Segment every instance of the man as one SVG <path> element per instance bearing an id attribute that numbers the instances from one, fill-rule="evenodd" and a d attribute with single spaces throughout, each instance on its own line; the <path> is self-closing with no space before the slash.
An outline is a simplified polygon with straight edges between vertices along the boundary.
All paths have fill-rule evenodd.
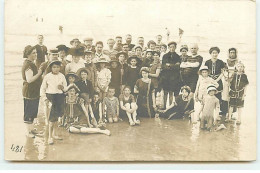
<path id="1" fill-rule="evenodd" d="M 160 50 L 163 43 L 162 42 L 162 36 L 161 35 L 157 35 L 156 38 L 157 40 L 156 47 Z"/>
<path id="2" fill-rule="evenodd" d="M 85 51 L 93 51 L 91 52 L 95 53 L 95 46 L 93 44 L 93 38 L 87 37 L 88 38 L 84 38 L 84 40 L 83 40 L 86 47 Z"/>
<path id="3" fill-rule="evenodd" d="M 43 44 L 44 39 L 43 35 L 38 35 L 37 40 L 38 38 L 38 44 L 35 46 L 37 53 L 36 66 L 39 70 L 40 65 L 44 62 L 45 62 L 45 57 L 47 54 L 47 47 L 44 45 Z"/>
<path id="4" fill-rule="evenodd" d="M 132 51 L 132 49 L 136 46 L 133 44 L 131 44 L 132 40 L 132 36 L 129 34 L 127 34 L 126 37 L 126 42 L 128 45 L 128 50 L 131 51 Z"/>
<path id="5" fill-rule="evenodd" d="M 116 45 L 115 43 L 114 50 L 116 50 L 118 52 L 122 51 L 122 37 L 120 36 L 116 36 L 115 41 L 116 39 Z"/>
<path id="6" fill-rule="evenodd" d="M 138 37 L 137 40 L 137 44 L 141 46 L 142 50 L 146 50 L 146 47 L 144 45 L 144 38 L 142 37 Z"/>
<path id="7" fill-rule="evenodd" d="M 164 55 L 163 57 L 162 64 L 161 81 L 162 87 L 164 91 L 164 106 L 166 106 L 166 103 L 168 94 L 169 94 L 169 98 L 170 104 L 172 103 L 173 99 L 173 93 L 176 97 L 179 93 L 180 89 L 180 65 L 181 61 L 180 57 L 175 51 L 177 44 L 177 43 L 173 41 L 168 43 L 169 52 Z"/>
<path id="8" fill-rule="evenodd" d="M 96 52 L 95 52 L 93 61 L 94 63 L 98 62 L 99 59 L 104 58 L 109 62 L 110 60 L 111 59 L 107 56 L 103 54 L 103 42 L 102 41 L 98 41 L 97 43 L 96 41 Z"/>
<path id="9" fill-rule="evenodd" d="M 107 42 L 108 48 L 109 49 L 103 50 L 103 52 L 104 54 L 110 57 L 113 56 L 115 56 L 118 52 L 114 49 L 115 41 L 114 39 L 110 38 L 110 40 L 109 38 Z"/>
<path id="10" fill-rule="evenodd" d="M 122 52 L 125 52 L 128 56 L 129 49 L 128 45 L 129 46 L 127 43 L 123 43 L 125 44 L 122 44 Z"/>
<path id="11" fill-rule="evenodd" d="M 70 41 L 71 46 L 75 48 L 81 43 L 78 38 L 75 38 Z"/>
<path id="12" fill-rule="evenodd" d="M 89 79 L 91 82 L 96 92 L 97 89 L 97 70 L 95 65 L 92 61 L 92 57 L 93 55 L 92 51 L 85 51 L 85 66 L 89 71 L 90 75 L 89 73 Z"/>
<path id="13" fill-rule="evenodd" d="M 181 74 L 184 85 L 186 85 L 190 87 L 191 89 L 191 94 L 195 92 L 197 82 L 199 75 L 198 77 L 198 72 L 203 61 L 203 56 L 202 58 L 199 54 L 198 56 L 198 51 L 199 49 L 197 44 L 192 44 L 190 48 L 191 54 L 191 56 L 187 56 L 187 58 L 182 61 L 180 65 L 181 71 L 182 71 Z M 181 47 L 181 50 L 186 51 L 184 50 L 188 51 L 188 48 L 183 47 L 183 50 Z"/>

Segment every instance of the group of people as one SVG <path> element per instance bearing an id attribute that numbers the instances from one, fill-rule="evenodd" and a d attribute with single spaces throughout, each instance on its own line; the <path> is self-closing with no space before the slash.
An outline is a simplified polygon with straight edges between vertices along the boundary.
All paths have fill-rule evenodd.
<path id="1" fill-rule="evenodd" d="M 244 64 L 237 57 L 237 50 L 233 48 L 228 49 L 229 55 L 225 63 L 217 57 L 221 50 L 217 47 L 210 47 L 209 52 L 211 58 L 205 62 L 203 57 L 198 54 L 199 49 L 197 44 L 179 46 L 181 55 L 176 54 L 177 43 L 173 41 L 163 45 L 161 35 L 156 36 L 156 41 L 150 40 L 145 47 L 143 37 L 138 37 L 136 45 L 132 44 L 132 36 L 128 33 L 123 44 L 123 38 L 119 36 L 107 40 L 108 49 L 104 49 L 103 41 L 98 41 L 93 45 L 93 38 L 85 38 L 82 43 L 76 38 L 70 41 L 70 48 L 65 45 L 59 45 L 55 48 L 49 49 L 43 45 L 44 35 L 38 35 L 38 43 L 35 47 L 29 45 L 25 47 L 23 56 L 25 60 L 22 68 L 24 107 L 24 121 L 27 125 L 29 138 L 36 136 L 32 124 L 38 113 L 40 97 L 44 104 L 45 123 L 49 126 L 49 136 L 48 143 L 53 144 L 55 139 L 62 139 L 56 134 L 58 123 L 66 127 L 72 133 L 101 133 L 110 135 L 110 131 L 104 128 L 107 122 L 111 123 L 120 121 L 126 115 L 131 126 L 140 125 L 140 117 L 161 117 L 169 119 L 190 117 L 192 123 L 200 122 L 201 129 L 211 130 L 218 120 L 225 117 L 227 122 L 231 120 L 233 112 L 238 111 L 237 125 L 241 123 L 241 112 L 244 105 L 244 98 L 246 94 L 246 89 L 249 83 L 244 70 Z M 194 108 L 195 101 L 199 103 L 199 108 Z"/>

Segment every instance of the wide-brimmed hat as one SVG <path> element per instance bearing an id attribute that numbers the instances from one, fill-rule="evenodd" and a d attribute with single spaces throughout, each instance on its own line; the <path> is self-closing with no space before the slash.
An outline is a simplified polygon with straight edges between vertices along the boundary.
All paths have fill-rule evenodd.
<path id="1" fill-rule="evenodd" d="M 89 37 L 85 37 L 83 40 L 84 42 L 87 41 L 93 41 L 93 38 Z"/>
<path id="2" fill-rule="evenodd" d="M 81 46 L 74 48 L 70 48 L 68 52 L 69 52 L 70 55 L 75 56 L 83 56 L 85 54 L 84 51 L 84 47 L 79 47 Z"/>
<path id="3" fill-rule="evenodd" d="M 146 54 L 149 52 L 153 53 L 154 51 L 150 49 L 146 49 L 145 53 L 146 51 Z"/>
<path id="4" fill-rule="evenodd" d="M 69 49 L 70 48 L 65 45 L 59 45 L 56 47 L 58 50 L 59 51 L 65 50 L 63 51 L 68 52 Z"/>
<path id="5" fill-rule="evenodd" d="M 67 72 L 69 73 L 65 75 L 65 77 L 68 81 L 69 76 L 71 76 L 75 77 L 75 81 L 77 81 L 79 79 L 78 75 L 74 72 Z"/>
<path id="6" fill-rule="evenodd" d="M 109 63 L 106 58 L 102 57 L 96 62 L 96 64 L 103 63 Z"/>
<path id="7" fill-rule="evenodd" d="M 52 49 L 48 49 L 48 53 L 51 54 L 58 54 L 59 50 L 56 48 L 50 48 Z"/>
<path id="8" fill-rule="evenodd" d="M 173 44 L 174 44 L 176 48 L 177 44 L 177 43 L 173 41 L 172 41 L 168 43 L 168 47 Z"/>
<path id="9" fill-rule="evenodd" d="M 184 50 L 188 51 L 188 46 L 186 45 L 181 45 L 180 51 L 181 53 L 182 49 L 186 49 Z"/>
<path id="10" fill-rule="evenodd" d="M 122 53 L 124 55 L 126 59 L 128 58 L 128 54 L 125 52 L 121 51 L 117 53 L 116 55 L 117 59 Z"/>
<path id="11" fill-rule="evenodd" d="M 58 60 L 54 60 L 52 61 L 48 64 L 47 69 L 50 69 L 54 64 L 59 65 L 61 65 L 62 62 Z"/>
<path id="12" fill-rule="evenodd" d="M 80 43 L 81 43 L 78 38 L 75 38 L 71 40 L 70 43 L 71 45 L 76 41 Z"/>
<path id="13" fill-rule="evenodd" d="M 217 89 L 215 85 L 209 85 L 207 88 L 207 93 L 209 93 L 211 91 L 217 91 Z"/>
<path id="14" fill-rule="evenodd" d="M 185 85 L 186 86 L 181 87 L 180 91 L 183 92 L 181 91 L 186 90 L 189 94 L 191 92 L 191 88 L 189 86 Z"/>
<path id="15" fill-rule="evenodd" d="M 137 65 L 140 65 L 141 63 L 141 59 L 136 56 L 132 56 L 128 58 L 127 61 L 128 64 L 132 64 L 130 63 L 132 59 L 136 59 L 137 63 Z"/>
<path id="16" fill-rule="evenodd" d="M 110 59 L 109 63 L 112 64 L 110 63 L 115 62 L 119 65 L 120 65 L 120 63 L 118 59 L 119 58 L 117 58 L 114 56 L 113 55 Z"/>
<path id="17" fill-rule="evenodd" d="M 81 72 L 83 72 L 83 71 L 87 73 L 88 74 L 87 79 L 90 80 L 91 76 L 91 74 L 90 76 L 91 72 L 88 68 L 84 67 L 79 69 L 78 70 L 76 73 L 76 74 L 80 80 L 81 78 Z"/>
<path id="18" fill-rule="evenodd" d="M 217 47 L 211 47 L 209 51 L 210 55 L 214 50 L 217 51 L 219 53 L 220 53 L 220 49 Z"/>
<path id="19" fill-rule="evenodd" d="M 75 89 L 77 93 L 81 91 L 80 90 L 77 86 L 76 84 L 71 84 L 73 85 L 69 85 L 67 89 L 67 91 L 68 91 L 73 88 Z"/>

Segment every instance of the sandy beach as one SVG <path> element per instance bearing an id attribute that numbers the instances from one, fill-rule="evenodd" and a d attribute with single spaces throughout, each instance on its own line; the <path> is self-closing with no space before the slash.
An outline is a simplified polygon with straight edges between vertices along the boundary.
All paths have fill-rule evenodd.
<path id="1" fill-rule="evenodd" d="M 239 28 L 230 31 L 231 26 L 230 22 L 234 20 L 239 11 L 243 9 L 243 3 L 235 12 L 225 19 L 225 13 L 219 14 L 213 10 L 205 20 L 191 21 L 190 26 L 184 18 L 176 17 L 178 22 L 174 22 L 169 26 L 167 20 L 177 21 L 170 17 L 158 18 L 155 23 L 141 25 L 147 18 L 141 17 L 137 25 L 141 29 L 131 26 L 123 25 L 120 31 L 113 26 L 118 25 L 119 16 L 131 16 L 131 11 L 122 12 L 126 7 L 118 11 L 114 17 L 108 17 L 116 7 L 101 14 L 93 14 L 94 18 L 86 17 L 88 25 L 78 23 L 72 26 L 65 24 L 64 34 L 60 34 L 57 30 L 59 23 L 46 20 L 48 28 L 42 29 L 43 24 L 36 24 L 31 21 L 27 21 L 28 30 L 24 27 L 16 31 L 12 27 L 15 22 L 10 22 L 6 25 L 5 42 L 5 125 L 5 159 L 9 160 L 46 161 L 158 161 L 235 161 L 254 160 L 256 156 L 256 62 L 255 39 L 255 21 L 247 20 L 252 15 L 247 12 L 248 16 L 244 16 L 238 21 L 233 21 Z M 179 54 L 179 45 L 197 42 L 199 46 L 199 54 L 204 57 L 204 62 L 210 58 L 208 51 L 211 46 L 218 46 L 221 51 L 218 57 L 226 63 L 228 48 L 235 46 L 238 50 L 238 58 L 245 63 L 245 70 L 250 83 L 245 101 L 245 106 L 242 117 L 242 124 L 238 127 L 234 121 L 230 123 L 225 123 L 226 129 L 216 132 L 201 131 L 198 124 L 192 125 L 188 119 L 172 120 L 142 118 L 140 126 L 130 127 L 126 117 L 122 117 L 123 121 L 115 124 L 108 124 L 107 129 L 111 130 L 111 136 L 96 134 L 81 135 L 71 134 L 61 127 L 59 131 L 64 139 L 51 146 L 47 144 L 47 135 L 33 139 L 25 137 L 26 130 L 23 120 L 23 106 L 21 69 L 23 61 L 22 54 L 23 48 L 29 44 L 36 44 L 36 32 L 43 32 L 45 37 L 44 44 L 49 48 L 62 43 L 69 46 L 69 40 L 76 37 L 82 39 L 86 36 L 92 36 L 96 41 L 101 40 L 105 42 L 109 38 L 118 34 L 124 35 L 128 33 L 132 34 L 134 44 L 137 37 L 141 35 L 145 37 L 145 42 L 154 38 L 156 34 L 163 34 L 163 42 L 166 42 L 165 27 L 169 27 L 172 33 L 171 40 L 178 40 L 177 26 L 184 29 L 184 34 L 177 48 Z M 38 124 L 34 125 L 38 131 L 46 132 L 46 127 L 44 123 L 43 107 L 41 102 L 38 117 Z M 208 7 L 212 9 L 228 6 L 222 1 L 214 7 L 199 3 L 195 8 L 199 6 L 203 9 Z M 12 145 L 23 147 L 22 152 L 14 152 L 10 150 Z M 157 1 L 150 8 L 160 5 L 161 9 L 166 7 L 168 2 L 163 5 Z M 100 17 L 101 23 L 95 23 L 94 16 Z M 14 5 L 7 13 L 6 17 L 16 9 Z M 245 11 L 254 8 L 245 3 L 247 7 Z M 147 15 L 156 18 L 156 13 L 151 13 Z M 134 17 L 129 17 L 129 22 L 135 22 Z M 166 8 L 164 14 L 169 12 L 170 8 Z M 188 11 L 193 7 L 187 6 Z M 187 1 L 180 5 L 187 5 Z M 23 27 L 18 21 L 17 25 Z M 191 10 L 191 15 L 196 12 Z M 106 29 L 101 27 L 106 24 Z"/>

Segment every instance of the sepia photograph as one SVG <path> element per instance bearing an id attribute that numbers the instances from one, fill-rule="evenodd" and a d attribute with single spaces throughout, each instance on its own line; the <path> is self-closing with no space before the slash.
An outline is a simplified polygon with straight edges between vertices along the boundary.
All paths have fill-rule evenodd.
<path id="1" fill-rule="evenodd" d="M 256 1 L 250 0 L 105 0 L 5 0 L 4 45 L 4 149 L 5 161 L 43 161 L 142 162 L 227 161 L 255 161 L 257 153 L 257 140 L 256 101 L 257 95 L 256 82 Z"/>

